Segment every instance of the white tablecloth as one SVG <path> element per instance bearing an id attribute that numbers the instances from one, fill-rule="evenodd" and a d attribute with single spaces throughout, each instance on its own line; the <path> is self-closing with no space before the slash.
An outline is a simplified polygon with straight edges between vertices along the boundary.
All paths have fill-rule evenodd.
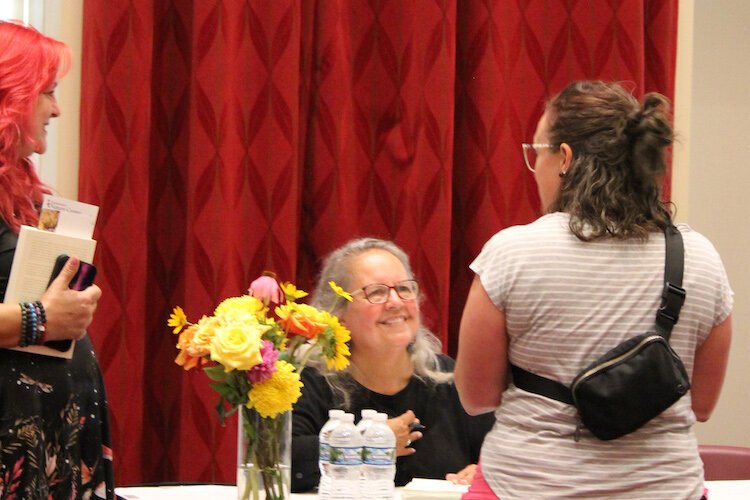
<path id="1" fill-rule="evenodd" d="M 124 487 L 116 488 L 116 493 L 128 500 L 235 500 L 237 499 L 237 491 L 235 486 L 201 485 L 192 485 L 188 486 L 170 486 L 148 487 Z M 306 493 L 302 494 L 294 493 L 291 496 L 291 500 L 308 500 L 312 498 L 317 498 L 317 493 Z M 396 500 L 400 499 L 399 495 Z"/>
<path id="2" fill-rule="evenodd" d="M 185 486 L 135 487 L 123 487 L 115 489 L 118 494 L 129 500 L 235 500 L 237 495 L 235 486 L 199 485 Z M 750 499 L 750 480 L 742 481 L 710 481 L 706 483 L 709 490 L 709 500 L 729 500 Z M 444 482 L 446 490 L 430 495 L 426 493 L 422 498 L 460 499 L 460 492 L 450 491 L 453 487 L 450 483 Z M 414 498 L 408 489 L 397 488 L 395 500 Z M 318 497 L 314 492 L 304 494 L 292 494 L 292 500 L 303 500 Z M 435 483 L 431 486 L 440 484 Z"/>

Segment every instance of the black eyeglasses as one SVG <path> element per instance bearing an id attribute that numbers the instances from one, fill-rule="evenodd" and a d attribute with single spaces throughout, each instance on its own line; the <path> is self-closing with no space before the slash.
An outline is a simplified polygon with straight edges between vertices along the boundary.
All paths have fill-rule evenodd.
<path id="1" fill-rule="evenodd" d="M 378 283 L 367 285 L 351 293 L 353 295 L 357 293 L 362 292 L 367 300 L 373 304 L 381 304 L 387 302 L 391 289 L 395 290 L 397 295 L 403 300 L 408 301 L 416 299 L 419 292 L 418 281 L 411 279 L 401 281 L 392 286 Z"/>

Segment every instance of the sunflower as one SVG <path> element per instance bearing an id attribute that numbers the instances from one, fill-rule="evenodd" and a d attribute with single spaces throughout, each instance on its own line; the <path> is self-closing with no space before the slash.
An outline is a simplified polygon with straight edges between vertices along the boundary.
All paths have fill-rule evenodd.
<path id="1" fill-rule="evenodd" d="M 326 360 L 327 367 L 337 370 L 341 370 L 345 368 L 349 365 L 349 359 L 350 351 L 347 343 L 351 339 L 349 330 L 340 323 L 337 317 L 325 311 L 321 311 L 321 319 L 327 326 L 323 331 L 318 334 L 317 341 Z"/>

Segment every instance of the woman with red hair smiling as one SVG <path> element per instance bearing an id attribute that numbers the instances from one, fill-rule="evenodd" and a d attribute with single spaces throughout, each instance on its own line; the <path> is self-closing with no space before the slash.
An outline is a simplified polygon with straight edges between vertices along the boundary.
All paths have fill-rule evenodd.
<path id="1" fill-rule="evenodd" d="M 78 259 L 72 257 L 39 301 L 16 304 L 0 304 L 0 469 L 0 497 L 29 499 L 114 498 L 112 466 L 106 402 L 101 374 L 85 329 L 91 322 L 101 291 L 95 284 L 80 292 L 67 287 L 79 265 Z M 40 154 L 46 151 L 46 125 L 61 113 L 55 97 L 56 82 L 69 70 L 71 57 L 68 46 L 15 21 L 0 21 L 0 303 L 3 299 L 21 225 L 36 225 L 43 194 L 50 191 L 40 181 L 28 156 L 35 152 Z M 71 360 L 9 349 L 59 340 L 77 340 Z"/>

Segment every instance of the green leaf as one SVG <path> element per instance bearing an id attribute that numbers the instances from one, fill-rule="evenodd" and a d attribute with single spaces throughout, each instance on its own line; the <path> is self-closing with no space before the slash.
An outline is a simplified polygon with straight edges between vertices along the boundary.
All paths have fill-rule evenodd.
<path id="1" fill-rule="evenodd" d="M 224 397 L 220 397 L 218 403 L 216 407 L 216 410 L 220 420 L 221 425 L 224 425 L 224 422 L 228 414 L 225 409 L 224 403 L 225 401 Z"/>
<path id="2" fill-rule="evenodd" d="M 228 374 L 225 371 L 223 365 L 217 364 L 212 366 L 204 368 L 204 371 L 208 377 L 212 380 L 219 382 L 225 382 Z"/>
<path id="3" fill-rule="evenodd" d="M 235 402 L 239 396 L 238 390 L 230 385 L 225 383 L 214 383 L 209 385 L 210 386 L 231 404 L 240 404 L 237 402 Z"/>

